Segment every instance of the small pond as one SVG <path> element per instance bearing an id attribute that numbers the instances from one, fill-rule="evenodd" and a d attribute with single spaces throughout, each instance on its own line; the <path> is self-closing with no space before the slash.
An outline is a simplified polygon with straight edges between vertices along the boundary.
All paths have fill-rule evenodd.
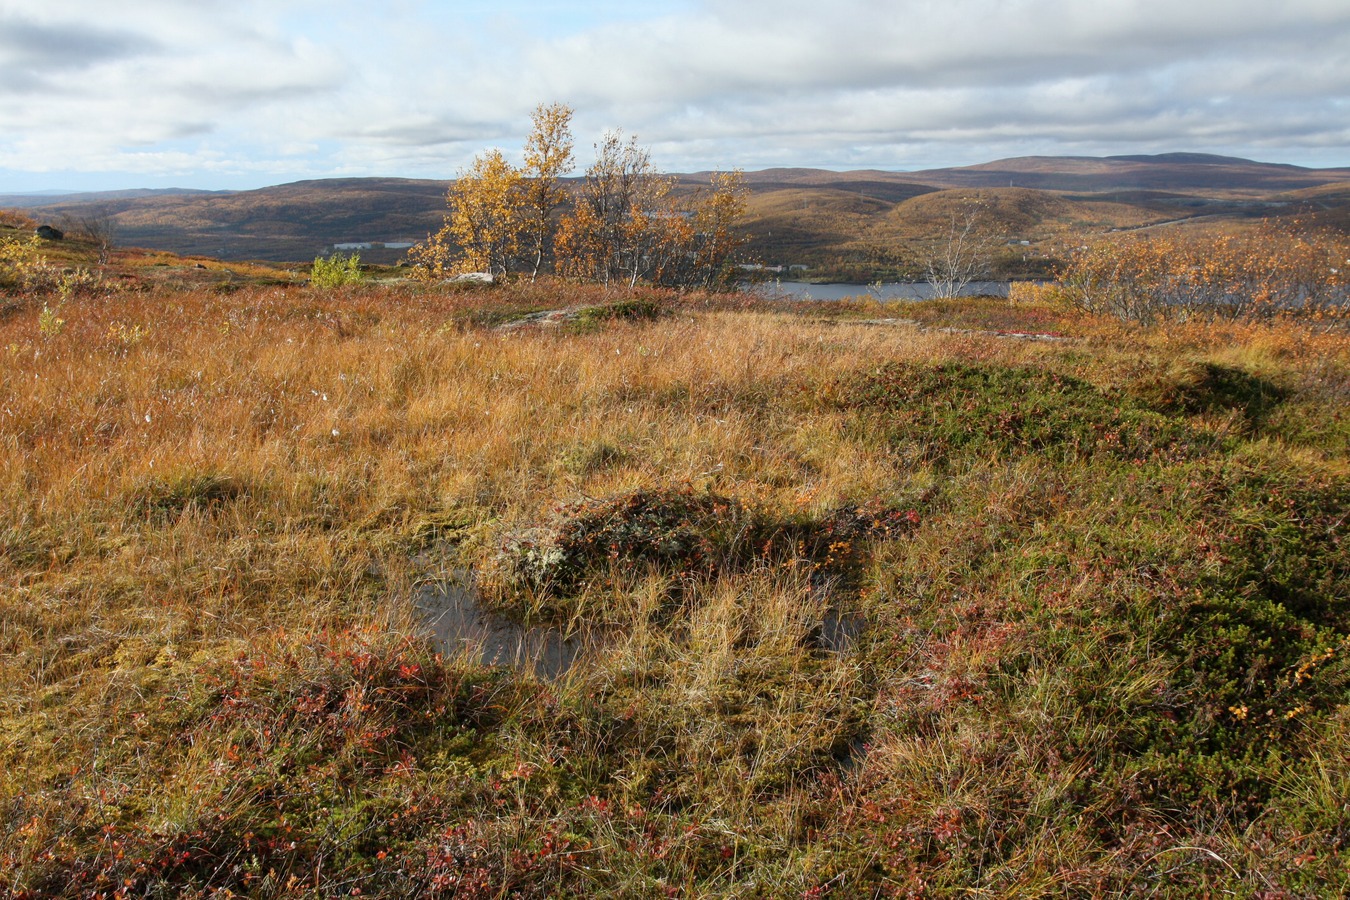
<path id="1" fill-rule="evenodd" d="M 595 635 L 569 633 L 552 626 L 526 626 L 486 608 L 469 572 L 457 571 L 448 577 L 423 584 L 417 591 L 415 605 L 422 615 L 440 652 L 448 656 L 465 656 L 482 664 L 531 671 L 539 678 L 553 680 L 563 676 L 582 654 L 596 643 Z M 853 651 L 866 624 L 861 617 L 832 607 L 827 608 L 820 624 L 807 638 L 811 646 L 830 653 L 845 654 Z"/>
<path id="2" fill-rule="evenodd" d="M 469 573 L 456 571 L 450 578 L 425 584 L 417 591 L 416 606 L 422 612 L 440 650 L 447 656 L 465 654 L 485 665 L 501 665 L 523 670 L 532 670 L 539 678 L 556 679 L 567 671 L 587 644 L 580 635 L 567 635 L 554 627 L 528 627 L 486 609 Z"/>

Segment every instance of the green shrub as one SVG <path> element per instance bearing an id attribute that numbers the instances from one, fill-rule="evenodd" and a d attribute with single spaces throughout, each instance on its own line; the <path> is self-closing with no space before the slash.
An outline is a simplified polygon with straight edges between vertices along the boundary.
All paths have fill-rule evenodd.
<path id="1" fill-rule="evenodd" d="M 936 463 L 960 453 L 1016 455 L 1043 454 L 1053 458 L 1106 456 L 1125 460 L 1182 459 L 1203 455 L 1214 441 L 1183 422 L 1147 408 L 1127 397 L 1109 394 L 1084 381 L 1065 375 L 1031 368 L 951 363 L 934 366 L 892 363 L 860 377 L 853 377 L 838 386 L 835 393 L 843 407 L 857 409 L 881 428 L 886 440 L 894 446 L 907 447 Z"/>
<path id="2" fill-rule="evenodd" d="M 328 258 L 316 257 L 311 272 L 311 285 L 322 288 L 334 288 L 350 285 L 360 284 L 364 279 L 360 264 L 359 254 L 352 253 L 349 257 L 338 252 Z"/>
<path id="3" fill-rule="evenodd" d="M 662 306 L 655 300 L 643 298 L 622 300 L 598 306 L 590 306 L 578 311 L 577 324 L 583 328 L 587 326 L 597 326 L 607 322 L 620 321 L 634 322 L 647 321 L 654 321 L 663 315 Z"/>

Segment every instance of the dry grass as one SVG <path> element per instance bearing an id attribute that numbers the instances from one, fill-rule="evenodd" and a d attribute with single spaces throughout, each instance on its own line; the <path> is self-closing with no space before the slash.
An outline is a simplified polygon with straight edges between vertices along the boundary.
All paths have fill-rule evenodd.
<path id="1" fill-rule="evenodd" d="M 475 294 L 368 288 L 334 295 L 278 286 L 118 293 L 69 301 L 45 333 L 31 304 L 0 318 L 0 757 L 0 889 L 23 895 L 328 894 L 792 896 L 993 893 L 1276 891 L 1345 883 L 1344 772 L 1344 610 L 1331 599 L 1348 577 L 1336 500 L 1345 494 L 1349 350 L 1343 336 L 1250 326 L 1158 331 L 1067 319 L 1033 305 L 954 304 L 925 314 L 962 332 L 854 323 L 845 308 L 823 315 L 652 294 L 656 318 L 585 317 L 558 327 L 495 328 L 526 311 L 613 302 L 597 291 L 550 285 Z M 645 491 L 658 498 L 734 497 L 770 539 L 727 543 L 731 563 L 694 572 L 663 551 L 660 516 L 607 566 L 590 561 L 563 597 L 497 595 L 505 608 L 559 611 L 594 643 L 559 681 L 434 656 L 413 604 L 417 584 L 463 567 L 491 576 L 511 553 L 605 500 Z M 1054 372 L 1071 381 L 1082 429 L 1166 421 L 1192 443 L 1137 459 L 1091 444 L 1026 446 L 1011 418 L 972 443 L 969 415 L 999 416 L 1019 397 L 931 397 L 951 418 L 895 415 L 876 389 L 957 364 L 1053 392 L 1025 372 Z M 869 502 L 914 511 L 913 533 L 821 541 L 835 510 Z M 1238 642 L 1234 629 L 1181 602 L 1193 594 L 1233 603 L 1263 661 L 1214 659 L 1186 631 Z M 1223 706 L 1269 702 L 1292 722 L 1243 737 Z M 978 330 L 1043 330 L 1052 319 L 1072 340 L 1032 344 Z M 1279 575 L 1281 565 L 1309 575 L 1305 586 Z"/>

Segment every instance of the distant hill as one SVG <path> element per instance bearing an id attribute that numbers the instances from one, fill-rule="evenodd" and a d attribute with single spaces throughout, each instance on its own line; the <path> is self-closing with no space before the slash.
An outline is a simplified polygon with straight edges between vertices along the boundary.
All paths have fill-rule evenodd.
<path id="1" fill-rule="evenodd" d="M 229 192 L 217 192 L 202 190 L 170 188 L 166 189 L 130 189 L 113 191 L 89 192 L 54 190 L 28 193 L 0 194 L 0 208 L 24 208 L 94 204 L 131 199 L 143 199 L 153 197 L 204 195 Z"/>
<path id="2" fill-rule="evenodd" d="M 1019 246 L 1024 261 L 1051 251 L 1041 246 L 1067 234 L 1143 228 L 1196 221 L 1242 223 L 1266 216 L 1299 214 L 1331 227 L 1350 228 L 1350 168 L 1314 169 L 1203 154 L 1174 153 L 1148 156 L 1012 158 L 966 167 L 907 172 L 872 170 L 842 172 L 805 168 L 778 168 L 744 173 L 750 196 L 745 228 L 758 259 L 769 264 L 805 264 L 850 278 L 899 274 L 906 252 L 949 218 L 951 208 L 978 191 L 1005 238 Z M 250 191 L 139 190 L 61 195 L 0 195 L 0 207 L 19 207 L 55 222 L 96 215 L 113 221 L 119 244 L 238 260 L 306 261 L 338 244 L 374 244 L 361 255 L 372 262 L 395 263 L 405 251 L 377 245 L 418 242 L 441 225 L 448 181 L 381 178 L 307 180 Z M 708 172 L 678 175 L 683 190 L 706 184 Z"/>
<path id="3" fill-rule="evenodd" d="M 987 223 L 1007 244 L 1000 263 L 1003 275 L 1045 273 L 1067 239 L 1076 242 L 1089 234 L 1166 227 L 1245 227 L 1267 217 L 1296 216 L 1315 224 L 1350 230 L 1350 168 L 1314 169 L 1202 154 L 1176 153 L 1155 156 L 1014 158 L 967 167 L 908 172 L 833 172 L 805 169 L 780 169 L 749 173 L 751 247 L 765 263 L 807 263 L 819 275 L 859 281 L 913 274 L 914 259 L 925 243 L 950 226 L 953 212 L 977 198 L 985 212 Z"/>
<path id="4" fill-rule="evenodd" d="M 441 226 L 448 181 L 360 178 L 303 181 L 255 190 L 232 192 L 115 192 L 46 198 L 45 202 L 25 204 L 30 215 L 44 215 L 59 222 L 63 217 L 76 220 L 93 213 L 114 220 L 118 244 L 237 260 L 309 261 L 335 244 L 369 242 L 415 243 Z M 405 251 L 372 249 L 362 255 L 377 262 L 395 262 Z M 0 207 L 6 206 L 6 198 L 0 195 Z"/>
<path id="5" fill-rule="evenodd" d="M 1312 187 L 1335 181 L 1350 181 L 1350 168 L 1314 169 L 1205 154 L 1175 153 L 1150 156 L 1078 157 L 1029 157 L 1006 159 L 967 167 L 907 173 L 907 177 L 923 183 L 951 187 L 1024 187 L 1058 191 L 1090 191 L 1151 190 L 1168 192 L 1218 194 L 1230 198 Z"/>

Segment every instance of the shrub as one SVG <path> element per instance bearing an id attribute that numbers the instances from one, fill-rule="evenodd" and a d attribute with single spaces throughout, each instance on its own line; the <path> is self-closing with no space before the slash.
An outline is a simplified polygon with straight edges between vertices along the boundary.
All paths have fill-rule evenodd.
<path id="1" fill-rule="evenodd" d="M 32 231 L 37 228 L 38 222 L 21 211 L 9 209 L 0 209 L 0 226 L 7 226 L 24 231 Z"/>
<path id="2" fill-rule="evenodd" d="M 12 236 L 0 238 L 0 290 L 17 290 L 29 287 L 35 273 L 45 268 L 45 262 L 40 253 L 40 241 L 35 234 L 24 239 Z"/>
<path id="3" fill-rule="evenodd" d="M 890 363 L 860 377 L 852 375 L 836 388 L 843 407 L 857 409 L 881 429 L 889 444 L 906 447 L 938 462 L 961 452 L 1070 456 L 1104 456 L 1130 460 L 1186 458 L 1205 454 L 1213 440 L 1194 432 L 1184 423 L 1066 375 L 1030 368 L 954 363 L 932 366 Z"/>
<path id="4" fill-rule="evenodd" d="M 311 272 L 311 284 L 320 288 L 336 288 L 348 285 L 360 284 L 365 278 L 361 269 L 359 254 L 354 253 L 349 256 L 340 253 L 336 253 L 328 258 L 316 257 Z"/>
<path id="5" fill-rule="evenodd" d="M 66 323 L 64 318 L 60 318 L 59 311 L 60 307 L 53 309 L 44 304 L 39 315 L 39 333 L 45 338 L 53 338 L 62 332 Z"/>
<path id="6" fill-rule="evenodd" d="M 1340 235 L 1297 232 L 1293 229 L 1267 226 L 1252 235 L 1181 239 L 1158 237 L 1109 239 L 1077 251 L 1059 274 L 1055 294 L 1062 302 L 1081 310 L 1146 323 L 1167 319 L 1196 319 L 1263 320 L 1279 315 L 1302 315 L 1318 319 L 1342 317 L 1350 307 L 1350 285 L 1345 274 L 1350 248 Z"/>
<path id="7" fill-rule="evenodd" d="M 75 296 L 95 292 L 102 284 L 101 278 L 84 267 L 65 270 L 50 264 L 42 253 L 42 240 L 35 234 L 26 238 L 0 237 L 0 290 L 45 293 L 56 292 L 63 303 Z"/>
<path id="8" fill-rule="evenodd" d="M 1045 302 L 1053 297 L 1054 288 L 1050 285 L 1027 281 L 1015 281 L 1009 283 L 1009 290 L 1008 299 L 1011 303 L 1020 304 L 1037 304 Z"/>

